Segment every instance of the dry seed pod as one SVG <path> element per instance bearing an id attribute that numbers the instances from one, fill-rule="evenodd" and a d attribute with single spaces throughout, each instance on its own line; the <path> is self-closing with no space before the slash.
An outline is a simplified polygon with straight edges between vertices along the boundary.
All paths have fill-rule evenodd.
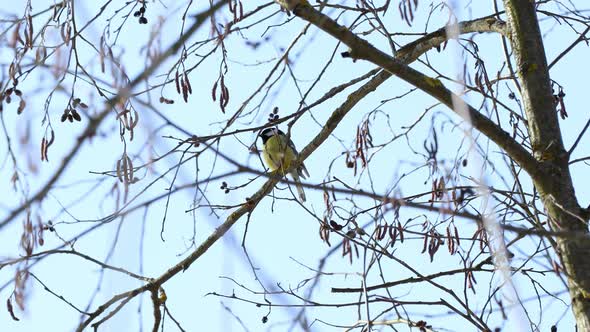
<path id="1" fill-rule="evenodd" d="M 136 127 L 136 126 L 138 122 L 139 117 L 139 113 L 138 112 L 134 110 L 134 118 L 133 118 L 131 123 L 129 127 L 130 130 Z"/>
<path id="2" fill-rule="evenodd" d="M 448 233 L 447 242 L 449 254 L 454 255 L 455 251 L 455 243 L 453 239 L 450 235 L 450 232 L 447 227 Z"/>
<path id="3" fill-rule="evenodd" d="M 366 233 L 362 228 L 358 227 L 356 227 L 355 230 L 357 234 L 361 236 L 366 235 Z"/>
<path id="4" fill-rule="evenodd" d="M 19 106 L 17 110 L 17 114 L 21 114 L 24 110 L 25 106 L 26 108 L 26 103 L 22 98 L 19 103 Z"/>
<path id="5" fill-rule="evenodd" d="M 127 176 L 128 182 L 132 182 L 133 178 L 134 178 L 133 167 L 132 161 L 130 157 L 126 156 L 128 167 L 128 178 Z"/>
<path id="6" fill-rule="evenodd" d="M 63 43 L 64 42 L 66 41 L 65 28 L 66 24 L 65 22 L 61 25 L 60 30 L 60 35 L 62 39 Z"/>
<path id="7" fill-rule="evenodd" d="M 223 108 L 227 107 L 228 103 L 229 103 L 230 97 L 229 88 L 228 90 L 227 86 L 224 85 L 222 86 L 223 90 L 224 99 Z"/>
<path id="8" fill-rule="evenodd" d="M 340 225 L 333 220 L 330 220 L 330 225 L 335 231 L 339 231 L 343 229 L 343 227 L 344 226 Z"/>
<path id="9" fill-rule="evenodd" d="M 343 240 L 342 249 L 342 255 L 343 257 L 349 253 L 351 252 L 350 240 L 349 239 L 345 239 Z"/>
<path id="10" fill-rule="evenodd" d="M 218 83 L 218 81 L 215 81 L 215 82 L 212 89 L 212 99 L 215 103 L 216 99 L 216 91 Z"/>
<path id="11" fill-rule="evenodd" d="M 44 161 L 45 159 L 46 150 L 47 144 L 46 145 L 46 140 L 43 136 L 41 144 L 41 152 L 40 150 L 41 157 L 41 161 Z"/>
<path id="12" fill-rule="evenodd" d="M 428 243 L 428 238 L 429 238 L 428 234 L 425 234 L 424 236 L 423 247 L 421 253 L 425 253 L 427 249 Z"/>
<path id="13" fill-rule="evenodd" d="M 105 55 L 104 53 L 102 41 L 101 41 L 100 46 L 101 46 L 99 54 L 99 58 L 101 70 L 101 73 L 105 73 Z M 102 40 L 102 38 L 100 39 Z"/>
<path id="14" fill-rule="evenodd" d="M 388 225 L 386 222 L 385 225 L 379 226 L 378 225 L 377 232 L 377 239 L 380 240 L 384 239 L 387 234 L 388 229 Z"/>
<path id="15" fill-rule="evenodd" d="M 125 155 L 122 159 L 122 177 L 125 183 L 126 181 L 127 183 L 128 175 L 128 167 L 127 158 Z"/>
<path id="16" fill-rule="evenodd" d="M 73 118 L 77 121 L 81 121 L 81 117 L 77 111 L 76 110 L 72 110 L 71 113 Z"/>
<path id="17" fill-rule="evenodd" d="M 125 109 L 125 110 L 118 114 L 117 113 L 116 119 L 120 119 L 122 116 L 124 120 L 125 119 L 125 115 L 131 112 L 130 111 L 129 109 Z"/>
<path id="18" fill-rule="evenodd" d="M 391 246 L 393 247 L 397 239 L 397 235 L 398 231 L 397 227 L 396 227 L 394 222 L 390 225 L 389 230 L 389 235 L 392 241 Z"/>
<path id="19" fill-rule="evenodd" d="M 189 94 L 192 94 L 192 88 L 190 82 L 188 78 L 188 76 L 185 71 L 184 75 L 185 83 L 186 83 Z"/>
<path id="20" fill-rule="evenodd" d="M 10 40 L 9 44 L 8 44 L 10 48 L 15 48 L 18 41 L 22 43 L 22 40 L 19 34 L 20 26 L 20 21 L 15 27 L 14 31 L 13 32 L 12 37 Z"/>
<path id="21" fill-rule="evenodd" d="M 116 173 L 117 177 L 121 183 L 122 181 L 123 183 L 123 178 L 121 170 L 121 159 L 120 159 L 118 161 L 117 159 L 116 169 Z"/>
<path id="22" fill-rule="evenodd" d="M 50 138 L 48 143 L 47 146 L 48 147 L 52 145 L 55 139 L 55 135 L 53 130 L 51 130 L 50 134 Z"/>
<path id="23" fill-rule="evenodd" d="M 12 63 L 9 65 L 9 69 L 8 73 L 10 78 L 14 78 L 16 71 L 15 65 L 16 64 Z M 7 93 L 8 95 L 8 91 L 12 89 L 7 89 Z"/>
<path id="24" fill-rule="evenodd" d="M 27 15 L 27 19 L 28 27 L 30 35 L 31 36 L 29 36 L 32 41 L 33 37 L 33 30 L 34 32 L 33 25 L 32 17 L 29 13 L 29 15 Z"/>
<path id="25" fill-rule="evenodd" d="M 69 43 L 71 39 L 71 26 L 68 24 L 67 24 L 65 36 L 66 37 L 65 42 L 66 46 L 69 46 Z"/>
<path id="26" fill-rule="evenodd" d="M 10 297 L 7 300 L 7 310 L 9 313 L 11 317 L 14 321 L 19 321 L 19 318 L 14 314 L 14 310 L 12 305 Z"/>
<path id="27" fill-rule="evenodd" d="M 182 77 L 180 80 L 180 84 L 181 84 L 183 100 L 186 102 L 184 103 L 188 102 L 188 89 L 184 79 Z"/>
<path id="28" fill-rule="evenodd" d="M 24 52 L 25 54 L 28 50 L 28 49 L 32 48 L 32 39 L 30 38 L 29 29 L 25 27 L 24 33 L 25 35 L 25 41 Z"/>

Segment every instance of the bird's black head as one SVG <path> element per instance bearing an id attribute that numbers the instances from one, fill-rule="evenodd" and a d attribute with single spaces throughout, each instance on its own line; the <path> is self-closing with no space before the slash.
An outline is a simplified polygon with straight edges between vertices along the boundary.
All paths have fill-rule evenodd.
<path id="1" fill-rule="evenodd" d="M 284 133 L 280 130 L 276 128 L 272 127 L 274 128 L 267 128 L 262 131 L 258 136 L 260 136 L 262 139 L 264 145 L 267 141 L 269 139 L 275 135 L 284 135 Z"/>

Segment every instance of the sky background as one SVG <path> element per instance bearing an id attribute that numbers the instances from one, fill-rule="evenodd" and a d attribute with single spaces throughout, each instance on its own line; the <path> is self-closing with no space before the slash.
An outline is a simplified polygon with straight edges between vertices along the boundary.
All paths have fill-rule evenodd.
<path id="1" fill-rule="evenodd" d="M 454 167 L 454 157 L 468 153 L 468 144 L 451 111 L 437 104 L 405 139 L 398 140 L 376 154 L 368 169 L 357 177 L 345 166 L 344 151 L 354 148 L 355 127 L 369 115 L 375 145 L 389 141 L 436 102 L 418 91 L 385 103 L 381 101 L 408 93 L 412 86 L 392 77 L 353 109 L 330 138 L 305 162 L 311 174 L 309 183 L 320 183 L 335 175 L 347 182 L 385 194 L 395 185 L 395 194 L 410 195 L 430 190 L 427 167 L 416 168 L 424 162 L 422 143 L 435 127 L 438 132 L 442 170 Z M 236 300 L 206 294 L 214 292 L 264 302 L 264 297 L 247 291 L 239 285 L 258 292 L 262 290 L 240 245 L 247 225 L 245 217 L 187 270 L 163 285 L 168 297 L 167 307 L 187 331 L 244 331 L 239 319 L 249 330 L 287 331 L 292 327 L 291 319 L 299 313 L 300 308 L 262 308 Z M 172 196 L 167 209 L 165 229 L 161 234 L 166 199 L 104 225 L 75 241 L 75 249 L 92 257 L 146 276 L 157 277 L 188 254 L 194 229 L 198 246 L 233 210 L 211 212 L 207 207 L 192 212 L 196 190 L 190 188 Z M 226 115 L 211 98 L 211 90 L 220 68 L 220 52 L 209 58 L 190 76 L 193 90 L 188 103 L 184 103 L 171 83 L 163 89 L 163 96 L 177 100 L 173 105 L 158 104 L 159 88 L 143 96 L 184 129 L 199 136 L 217 133 L 232 113 L 249 97 L 305 25 L 297 17 L 285 25 L 285 13 L 277 13 L 263 24 L 226 37 L 228 74 L 225 78 L 232 94 Z M 314 277 L 318 262 L 331 249 L 318 237 L 318 221 L 293 201 L 264 199 L 257 207 L 248 224 L 246 247 L 262 283 L 271 291 L 296 287 L 305 279 Z M 57 186 L 33 212 L 57 224 L 57 234 L 65 240 L 76 236 L 116 210 L 111 196 L 118 180 L 89 172 L 112 171 L 124 150 L 113 115 L 99 129 L 99 136 L 86 145 Z M 58 89 L 48 109 L 57 135 L 47 163 L 39 164 L 39 143 L 43 134 L 43 107 L 48 89 L 55 87 L 55 80 L 47 71 L 30 74 L 19 86 L 29 103 L 23 115 L 17 115 L 14 104 L 4 108 L 3 120 L 13 143 L 28 136 L 28 142 L 17 149 L 29 194 L 35 193 L 47 180 L 85 126 L 87 117 L 79 123 L 58 122 L 69 95 Z M 92 310 L 118 293 L 141 285 L 138 281 L 116 272 L 106 271 L 78 257 L 57 254 L 41 261 L 30 270 L 50 289 L 78 307 L 85 309 L 94 290 L 100 288 L 91 305 Z M 186 5 L 174 1 L 148 2 L 148 26 L 129 20 L 121 31 L 115 51 L 131 79 L 143 71 L 151 28 L 163 14 L 166 18 L 158 42 L 165 48 L 178 38 L 180 20 Z M 0 311 L 0 327 L 9 331 L 74 330 L 81 316 L 67 304 L 45 291 L 39 283 L 30 279 L 25 312 L 15 311 L 21 322 L 12 321 L 7 311 Z M 551 69 L 551 78 L 565 87 L 569 117 L 560 123 L 566 148 L 570 147 L 588 118 L 585 104 L 588 48 L 582 43 Z M 126 140 L 127 154 L 137 155 L 136 166 L 173 149 L 183 134 L 168 126 L 144 106 L 134 103 L 141 117 L 132 141 Z M 332 54 L 346 51 L 334 39 L 311 27 L 291 54 L 292 70 L 306 92 Z M 351 264 L 337 251 L 326 260 L 325 271 L 333 274 L 321 278 L 312 298 L 325 303 L 356 302 L 359 295 L 331 294 L 330 287 L 360 287 L 363 264 L 362 255 Z M 128 190 L 132 206 L 167 192 L 182 154 L 176 152 L 136 174 L 140 181 Z M 252 113 L 234 125 L 234 129 L 264 124 L 270 111 L 278 105 L 281 117 L 296 111 L 301 99 L 288 74 L 277 83 L 259 109 L 253 108 L 260 96 L 245 109 Z M 265 180 L 250 173 L 215 181 L 203 188 L 212 204 L 238 204 L 261 187 Z M 134 300 L 100 328 L 104 331 L 125 331 L 150 330 L 153 318 L 148 294 Z M 460 259 L 441 249 L 433 263 L 421 252 L 422 238 L 409 236 L 406 245 L 396 247 L 395 255 L 413 263 L 424 274 L 460 266 Z M 354 63 L 337 55 L 325 75 L 306 99 L 313 102 L 333 87 L 365 73 L 375 67 L 362 61 Z M 317 134 L 332 111 L 345 100 L 350 89 L 305 115 L 293 128 L 292 139 L 300 150 Z M 568 294 L 558 294 L 554 300 L 543 301 L 543 317 L 535 313 L 536 305 L 527 306 L 543 332 L 556 322 L 561 331 L 573 329 L 572 316 L 567 306 Z M 4 136 L 0 137 L 0 188 L 4 198 L 0 200 L 0 219 L 20 203 L 21 196 L 13 191 L 10 181 L 13 170 Z M 255 133 L 248 132 L 221 140 L 220 151 L 255 169 L 263 170 L 258 157 L 247 150 L 255 140 Z M 578 37 L 565 26 L 545 18 L 541 19 L 549 62 Z M 307 308 L 308 319 L 339 325 L 351 325 L 357 321 L 358 306 L 339 308 Z M 413 318 L 422 317 L 439 330 L 461 330 L 466 322 L 431 308 L 409 308 Z M 504 58 L 497 36 L 476 34 L 475 39 L 492 77 Z M 452 77 L 459 76 L 463 61 L 450 41 L 448 50 L 428 52 L 428 60 Z M 497 169 L 484 164 L 485 182 L 500 189 L 510 177 L 496 147 L 483 144 Z M 15 257 L 22 228 L 20 218 L 0 232 L 0 257 Z M 421 1 L 413 26 L 409 28 L 400 18 L 395 4 L 386 15 L 401 32 L 422 32 L 428 16 L 428 4 Z M 422 284 L 392 288 L 390 293 L 398 299 L 438 300 L 441 294 Z M 492 1 L 475 1 L 454 6 L 461 21 L 492 13 Z M 199 176 L 222 174 L 234 168 L 207 152 L 198 158 Z M 571 168 L 581 206 L 586 206 L 590 196 L 585 175 L 587 164 L 580 162 Z M 79 82 L 74 93 L 89 105 L 89 113 L 100 112 L 105 105 L 89 85 Z M 499 315 L 492 316 L 489 326 L 526 330 L 530 327 L 519 309 L 509 313 L 509 321 L 501 321 Z M 517 274 L 512 278 L 521 300 L 534 299 L 535 291 L 527 275 Z M 97 46 L 107 17 L 121 4 L 114 4 L 83 35 Z M 323 192 L 307 189 L 306 208 L 320 216 L 324 211 Z M 98 72 L 99 62 L 88 44 L 80 43 L 81 62 L 92 72 Z M 76 4 L 78 22 L 86 22 L 98 13 L 98 3 L 80 2 Z M 194 182 L 196 165 L 194 159 L 179 169 L 175 185 Z M 383 266 L 386 279 L 394 280 L 414 276 L 397 264 Z M 402 207 L 399 219 L 418 218 L 440 221 L 440 216 Z M 535 277 L 546 290 L 559 292 L 564 286 L 550 274 Z M 428 22 L 427 32 L 444 26 L 448 12 L 436 9 Z M 534 240 L 525 240 L 515 251 L 515 266 L 537 245 Z M 23 15 L 23 4 L 14 2 L 3 5 L 0 16 Z M 161 83 L 177 56 L 162 64 L 149 83 Z M 476 273 L 478 293 L 486 299 L 490 278 Z M 292 296 L 280 295 L 267 297 L 274 305 L 302 303 Z M 55 234 L 45 233 L 44 251 L 64 243 Z M 473 154 L 466 172 L 477 179 L 483 173 Z M 456 223 L 468 237 L 476 228 L 472 221 L 457 219 Z M 15 275 L 13 266 L 0 270 L 0 285 L 5 285 Z M 590 148 L 585 137 L 572 158 L 590 155 Z M 222 181 L 236 187 L 254 178 L 249 185 L 226 194 L 219 187 Z M 442 278 L 444 284 L 462 291 L 463 279 Z M 14 54 L 4 48 L 0 49 L 1 64 L 9 63 Z M 312 324 L 312 331 L 339 330 L 317 321 Z M 191 41 L 206 39 L 210 31 L 207 23 Z M 255 16 L 262 18 L 277 12 L 278 6 L 272 5 Z M 53 1 L 32 1 L 33 11 L 47 7 Z M 1 288 L 0 300 L 5 301 L 12 293 L 12 286 Z M 416 37 L 399 35 L 395 40 L 403 45 Z M 371 37 L 374 44 L 387 51 L 384 39 Z M 374 270 L 367 280 L 370 285 L 381 282 Z M 290 197 L 285 185 L 278 187 L 277 196 Z M 206 7 L 195 3 L 188 12 L 193 15 Z M 226 7 L 217 18 L 220 23 L 230 17 Z M 370 309 L 374 315 L 388 306 L 377 304 Z M 246 12 L 264 2 L 244 3 Z M 193 65 L 200 59 L 191 53 L 186 65 Z M 357 220 L 362 225 L 372 220 L 365 214 Z M 177 330 L 166 317 L 165 330 Z M 372 206 L 370 200 L 358 199 L 358 205 Z M 350 25 L 352 16 L 344 16 L 339 22 Z M 479 99 L 466 96 L 467 101 L 479 106 Z M 72 79 L 68 76 L 62 85 L 69 89 Z M 432 75 L 422 64 L 412 66 Z M 341 241 L 332 233 L 332 247 Z M 27 160 L 38 167 L 36 172 L 27 166 Z M 166 172 L 165 178 L 150 185 L 158 176 Z M 115 15 L 113 26 L 121 22 L 121 15 Z M 247 43 L 261 42 L 255 51 Z M 463 185 L 474 185 L 468 178 L 463 178 Z M 205 54 L 211 47 L 206 45 L 198 54 Z M 501 89 L 505 97 L 511 85 Z M 144 83 L 134 91 L 144 91 Z M 584 1 L 573 1 L 583 7 Z M 396 325 L 402 331 L 408 327 Z"/>

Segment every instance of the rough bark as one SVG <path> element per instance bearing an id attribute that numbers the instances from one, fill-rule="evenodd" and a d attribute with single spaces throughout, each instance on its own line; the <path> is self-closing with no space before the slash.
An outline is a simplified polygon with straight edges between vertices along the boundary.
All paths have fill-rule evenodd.
<path id="1" fill-rule="evenodd" d="M 563 145 L 558 119 L 554 104 L 544 47 L 536 14 L 534 2 L 518 0 L 504 0 L 511 43 L 515 56 L 518 78 L 521 85 L 521 95 L 528 122 L 528 128 L 534 156 L 542 165 L 541 176 L 533 176 L 534 183 L 543 201 L 552 226 L 557 229 L 575 234 L 588 234 L 588 229 L 584 214 L 576 199 L 568 164 L 569 156 Z M 579 331 L 590 331 L 590 240 L 580 236 L 557 237 L 558 250 L 568 282 L 572 303 L 572 307 Z"/>

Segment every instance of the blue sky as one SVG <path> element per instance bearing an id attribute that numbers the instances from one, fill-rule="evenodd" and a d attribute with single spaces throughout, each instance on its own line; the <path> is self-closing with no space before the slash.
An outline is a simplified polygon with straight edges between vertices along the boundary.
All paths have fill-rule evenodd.
<path id="1" fill-rule="evenodd" d="M 427 168 L 417 168 L 425 159 L 411 150 L 423 152 L 422 144 L 434 127 L 438 132 L 441 161 L 438 177 L 453 167 L 453 158 L 467 151 L 463 132 L 452 124 L 460 120 L 442 105 L 434 106 L 406 139 L 397 140 L 375 155 L 368 169 L 356 177 L 345 167 L 343 153 L 354 148 L 355 127 L 375 108 L 379 111 L 370 116 L 375 145 L 386 142 L 414 122 L 419 115 L 436 102 L 418 91 L 381 105 L 380 101 L 407 93 L 412 87 L 394 77 L 354 108 L 331 137 L 305 162 L 311 174 L 310 183 L 321 183 L 335 175 L 345 182 L 383 193 L 395 187 L 395 193 L 410 195 L 430 190 Z M 269 310 L 235 300 L 205 294 L 216 292 L 264 303 L 264 298 L 241 287 L 262 291 L 240 245 L 247 224 L 245 218 L 186 271 L 165 284 L 169 309 L 187 330 L 242 331 L 241 325 L 225 306 L 251 330 L 286 331 L 299 309 L 273 307 L 267 324 L 260 322 Z M 164 88 L 164 96 L 177 100 L 173 105 L 158 104 L 159 88 L 143 97 L 187 131 L 200 136 L 214 134 L 259 85 L 305 24 L 296 18 L 283 26 L 286 16 L 279 12 L 264 24 L 227 37 L 227 82 L 232 97 L 225 115 L 211 98 L 211 89 L 219 71 L 221 58 L 219 51 L 191 74 L 193 93 L 185 105 L 171 84 Z M 103 261 L 117 239 L 109 264 L 155 278 L 191 251 L 191 237 L 195 228 L 197 246 L 233 211 L 201 208 L 192 213 L 195 191 L 190 188 L 172 196 L 167 209 L 165 231 L 161 233 L 166 200 L 105 225 L 74 243 L 75 249 Z M 303 279 L 314 277 L 318 262 L 330 249 L 318 237 L 318 221 L 293 201 L 264 199 L 249 219 L 246 248 L 259 277 L 268 290 L 295 288 Z M 87 143 L 54 190 L 32 213 L 58 224 L 56 233 L 66 240 L 95 225 L 94 220 L 108 216 L 115 210 L 112 195 L 117 179 L 90 173 L 113 170 L 124 149 L 113 115 L 99 129 L 100 136 Z M 17 150 L 30 195 L 42 186 L 71 147 L 88 119 L 73 124 L 59 122 L 68 95 L 58 90 L 48 109 L 57 135 L 49 154 L 50 162 L 40 165 L 37 173 L 26 167 L 27 158 L 37 161 L 42 131 L 43 106 L 48 89 L 55 87 L 55 78 L 39 71 L 20 83 L 29 105 L 19 117 L 11 104 L 2 114 L 13 143 L 26 134 L 31 141 Z M 40 262 L 32 270 L 50 289 L 82 309 L 102 278 L 92 310 L 115 294 L 141 285 L 135 280 L 117 272 L 101 271 L 96 265 L 69 255 L 55 255 Z M 119 55 L 129 77 L 134 77 L 144 69 L 146 43 L 150 38 L 150 29 L 162 14 L 168 18 L 161 30 L 161 43 L 165 48 L 177 38 L 184 4 L 167 1 L 148 4 L 148 26 L 127 22 L 113 51 Z M 26 312 L 16 311 L 22 321 L 12 322 L 7 312 L 0 313 L 0 322 L 11 331 L 31 331 L 50 326 L 56 330 L 73 330 L 81 315 L 31 280 Z M 570 146 L 587 120 L 584 104 L 586 68 L 580 65 L 588 56 L 588 49 L 582 43 L 551 70 L 551 77 L 565 87 L 569 117 L 561 123 L 566 148 Z M 163 122 L 145 107 L 135 102 L 141 118 L 132 142 L 127 135 L 126 152 L 137 157 L 136 166 L 175 148 L 176 141 L 166 137 L 186 138 L 170 126 L 159 129 Z M 291 53 L 292 69 L 305 92 L 333 53 L 346 50 L 322 32 L 311 28 Z M 328 303 L 359 301 L 358 295 L 331 294 L 330 287 L 359 287 L 364 256 L 350 264 L 338 251 L 327 259 L 324 271 L 333 275 L 322 277 L 311 299 Z M 237 122 L 232 129 L 264 124 L 269 112 L 278 105 L 282 117 L 296 111 L 301 97 L 288 75 L 280 79 L 258 109 L 259 95 L 245 108 L 250 114 Z M 130 207 L 167 191 L 182 153 L 177 152 L 136 173 L 140 181 L 130 187 L 129 198 L 141 195 Z M 421 250 L 422 238 L 410 236 L 404 245 L 396 247 L 395 255 L 413 263 L 424 274 L 461 266 L 459 257 L 440 250 L 433 264 Z M 374 66 L 360 61 L 354 63 L 337 55 L 307 99 L 312 102 L 333 87 L 370 71 Z M 345 100 L 350 89 L 305 115 L 293 128 L 293 141 L 301 149 L 311 140 L 334 109 Z M 140 301 L 135 299 L 102 327 L 108 331 L 151 329 L 152 310 L 148 295 L 141 297 L 142 313 L 137 313 Z M 254 142 L 256 134 L 248 132 L 221 140 L 220 151 L 251 167 L 263 170 L 258 157 L 248 152 L 248 146 Z M 577 37 L 565 26 L 543 18 L 547 56 L 550 62 Z M 545 331 L 563 315 L 558 325 L 565 330 L 573 326 L 568 306 L 557 299 L 544 302 L 543 313 L 552 312 L 539 318 L 534 305 L 526 305 Z M 214 204 L 237 204 L 256 191 L 265 181 L 259 177 L 246 187 L 225 194 L 219 189 L 222 179 L 206 186 L 207 198 Z M 309 323 L 317 318 L 331 324 L 348 325 L 357 322 L 358 306 L 339 308 L 307 308 Z M 494 75 L 503 58 L 497 35 L 475 35 L 489 71 Z M 441 331 L 458 329 L 466 323 L 455 316 L 451 319 L 427 308 L 409 308 L 413 318 L 422 317 Z M 11 161 L 0 160 L 1 187 L 7 195 L 0 204 L 0 217 L 17 206 L 22 197 L 10 189 Z M 482 141 L 497 169 L 486 168 L 485 181 L 496 188 L 505 188 L 502 177 L 510 179 L 497 148 Z M 19 219 L 0 232 L 0 257 L 15 257 L 22 227 Z M 426 285 L 410 285 L 390 289 L 396 299 L 437 300 L 441 295 Z M 428 52 L 428 59 L 452 78 L 457 75 L 457 51 Z M 198 158 L 199 177 L 231 171 L 233 167 L 207 152 Z M 401 21 L 395 7 L 386 16 L 402 31 L 422 32 L 429 8 L 422 1 L 412 29 Z M 74 94 L 90 105 L 89 112 L 100 112 L 105 105 L 90 86 L 79 81 Z M 581 206 L 587 204 L 590 195 L 584 181 L 585 162 L 571 167 Z M 487 15 L 493 9 L 490 3 L 477 2 L 459 10 L 461 20 Z M 529 326 L 517 309 L 506 323 L 492 316 L 489 326 L 520 327 L 527 331 Z M 321 191 L 307 190 L 307 209 L 321 216 L 325 208 Z M 517 274 L 512 278 L 522 300 L 535 295 L 527 275 Z M 402 207 L 399 219 L 441 221 L 440 216 Z M 386 279 L 395 280 L 414 275 L 397 264 L 389 262 L 383 266 Z M 179 170 L 175 185 L 194 182 L 196 165 L 193 159 Z M 90 47 L 82 43 L 80 50 L 83 66 L 97 72 L 100 65 Z M 99 11 L 95 4 L 76 4 L 77 19 L 84 23 Z M 514 265 L 522 263 L 536 241 L 526 239 L 515 251 Z M 564 287 L 549 273 L 535 277 L 547 290 L 558 291 Z M 97 46 L 105 19 L 100 17 L 84 35 Z M 447 12 L 437 10 L 430 20 L 428 31 L 440 28 L 446 23 Z M 159 84 L 177 57 L 164 63 L 149 83 Z M 273 304 L 302 304 L 291 295 L 268 296 Z M 242 185 L 256 175 L 244 174 L 224 179 L 231 187 Z M 468 238 L 476 228 L 472 221 L 457 219 L 456 224 Z M 45 233 L 45 251 L 63 243 L 55 234 Z M 489 278 L 477 273 L 479 295 L 487 295 Z M 463 278 L 442 278 L 444 285 L 462 290 Z M 584 138 L 573 157 L 588 156 L 590 149 Z M 13 267 L 0 270 L 2 285 L 15 275 Z M 477 163 L 470 163 L 467 173 L 478 179 L 481 173 Z M 2 11 L 22 15 L 21 4 L 13 3 Z M 14 54 L 4 48 L 0 52 L 1 64 L 8 63 Z M 356 209 L 345 202 L 340 202 L 342 216 Z M 272 15 L 279 7 L 271 5 L 256 16 Z M 325 323 L 315 321 L 311 330 L 331 330 Z M 51 1 L 33 1 L 34 11 L 46 7 Z M 381 282 L 375 270 L 368 277 L 369 285 Z M 204 26 L 194 40 L 208 38 L 209 30 Z M 12 286 L 0 290 L 2 302 L 11 294 Z M 385 50 L 384 38 L 372 38 L 374 44 Z M 359 198 L 357 205 L 370 208 L 372 201 Z M 387 304 L 370 307 L 373 315 L 385 309 Z M 361 225 L 371 221 L 371 215 L 363 215 L 357 220 Z M 190 54 L 186 65 L 194 65 L 200 57 Z M 262 42 L 255 52 L 244 42 Z M 403 45 L 415 37 L 399 37 L 395 40 Z M 290 197 L 288 190 L 275 190 L 279 197 Z M 173 169 L 162 180 L 149 184 L 169 169 Z M 0 157 L 6 156 L 6 143 L 0 144 Z M 176 330 L 167 317 L 165 330 Z M 188 13 L 200 13 L 200 6 L 194 5 Z M 224 9 L 218 18 L 221 23 L 229 12 Z M 413 66 L 433 76 L 422 64 Z M 247 12 L 259 2 L 244 4 Z M 478 106 L 478 100 L 468 95 L 467 100 Z M 341 241 L 332 233 L 333 247 Z M 66 78 L 63 85 L 69 87 L 71 77 Z M 464 177 L 462 185 L 474 184 Z M 341 20 L 351 24 L 351 15 Z M 266 25 L 277 24 L 266 33 Z M 208 46 L 197 53 L 206 54 Z"/>

